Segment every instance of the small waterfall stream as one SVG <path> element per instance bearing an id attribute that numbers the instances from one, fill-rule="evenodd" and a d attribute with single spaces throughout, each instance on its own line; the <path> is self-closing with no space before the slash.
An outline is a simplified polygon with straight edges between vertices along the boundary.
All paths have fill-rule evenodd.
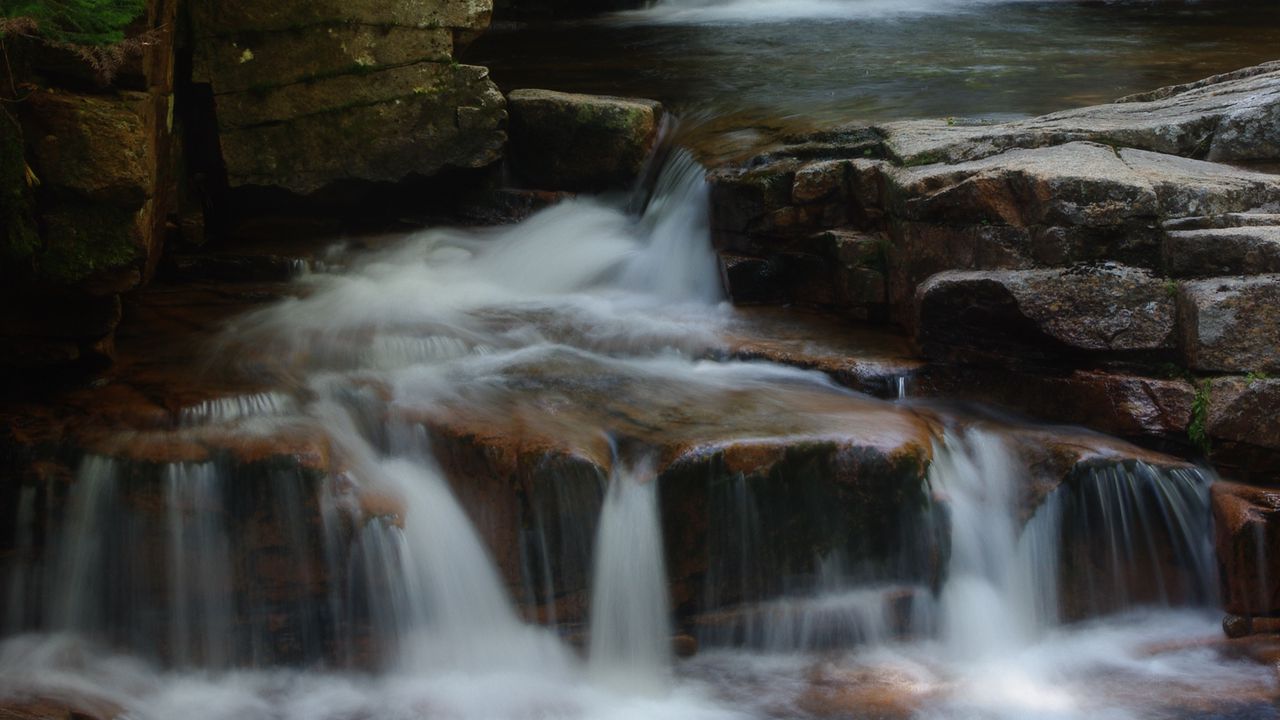
<path id="1" fill-rule="evenodd" d="M 652 471 L 643 465 L 622 471 L 612 477 L 601 513 L 593 576 L 589 657 L 593 674 L 612 686 L 624 689 L 659 690 L 668 683 L 671 667 L 670 639 L 672 632 L 657 496 L 657 480 Z"/>
<path id="2" fill-rule="evenodd" d="M 932 446 L 926 485 L 875 487 L 898 498 L 884 516 L 853 525 L 843 511 L 875 500 L 823 462 L 834 401 L 868 412 L 856 430 L 874 435 L 901 407 L 853 395 L 816 373 L 764 363 L 713 359 L 712 342 L 727 318 L 707 237 L 705 180 L 687 152 L 673 152 L 638 218 L 596 199 L 569 200 L 514 227 L 486 231 L 430 230 L 353 262 L 344 273 L 309 273 L 307 296 L 240 319 L 228 332 L 229 351 L 264 352 L 282 366 L 278 389 L 202 402 L 180 413 L 180 433 L 239 432 L 253 439 L 284 429 L 319 428 L 331 444 L 328 468 L 223 458 L 168 464 L 90 455 L 82 460 L 59 514 L 41 515 L 55 501 L 23 486 L 15 512 L 16 553 L 3 594 L 7 640 L 0 644 L 0 695 L 36 689 L 45 696 L 112 705 L 127 717 L 258 718 L 682 718 L 849 717 L 890 697 L 898 715 L 926 717 L 1093 717 L 1101 707 L 1137 708 L 1116 717 L 1142 717 L 1156 702 L 1100 677 L 1174 688 L 1191 671 L 1216 689 L 1270 687 L 1262 672 L 1197 650 L 1153 656 L 1143 648 L 1211 633 L 1215 584 L 1204 473 L 1101 461 L 1025 508 L 1032 469 L 1012 448 L 1009 431 L 959 422 Z M 714 446 L 771 432 L 791 442 L 784 453 L 804 475 L 725 468 L 716 477 L 659 473 L 654 447 L 670 433 L 681 453 L 702 440 L 688 428 L 709 432 Z M 696 630 L 705 652 L 690 660 L 673 659 L 672 635 Z M 506 487 L 490 487 L 491 467 L 532 456 Z M 491 437 L 511 428 L 528 433 L 505 444 Z M 689 573 L 678 589 L 670 583 L 677 563 Z M 774 452 L 764 444 L 746 453 L 748 461 Z"/>

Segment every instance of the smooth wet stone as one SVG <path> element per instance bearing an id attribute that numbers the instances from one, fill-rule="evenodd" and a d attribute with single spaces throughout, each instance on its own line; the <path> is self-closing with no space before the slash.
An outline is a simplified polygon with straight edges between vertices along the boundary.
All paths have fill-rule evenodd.
<path id="1" fill-rule="evenodd" d="M 1187 366 L 1199 371 L 1233 373 L 1280 373 L 1280 275 L 1260 275 L 1246 278 L 1228 277 L 1182 283 L 1177 293 L 1182 346 Z"/>
<path id="2" fill-rule="evenodd" d="M 1007 271 L 956 271 L 937 274 L 917 290 L 917 341 L 930 358 L 946 358 L 957 352 L 974 357 L 1051 358 L 1084 353 L 1115 354 L 1166 353 L 1175 349 L 1175 302 L 1164 281 L 1146 271 L 1117 265 L 1106 265 L 1057 270 Z"/>
<path id="3" fill-rule="evenodd" d="M 534 89 L 519 89 L 509 93 L 507 99 L 510 116 L 510 156 L 514 169 L 532 186 L 540 189 L 596 192 L 608 189 L 628 189 L 640 176 L 649 153 L 657 139 L 662 112 L 661 104 L 651 100 L 565 93 Z"/>
<path id="4" fill-rule="evenodd" d="M 1216 546 L 1221 578 L 1223 607 L 1229 613 L 1246 616 L 1273 615 L 1280 611 L 1280 536 L 1280 493 L 1273 489 L 1255 487 L 1220 481 L 1212 489 L 1212 499 Z"/>

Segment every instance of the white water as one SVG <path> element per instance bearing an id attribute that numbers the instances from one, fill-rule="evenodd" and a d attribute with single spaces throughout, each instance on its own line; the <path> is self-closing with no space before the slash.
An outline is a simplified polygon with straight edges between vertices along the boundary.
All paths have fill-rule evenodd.
<path id="1" fill-rule="evenodd" d="M 660 691 L 670 683 L 672 629 L 658 505 L 657 478 L 646 464 L 635 469 L 618 472 L 611 481 L 601 513 L 593 577 L 589 655 L 592 673 L 608 685 L 623 690 Z"/>

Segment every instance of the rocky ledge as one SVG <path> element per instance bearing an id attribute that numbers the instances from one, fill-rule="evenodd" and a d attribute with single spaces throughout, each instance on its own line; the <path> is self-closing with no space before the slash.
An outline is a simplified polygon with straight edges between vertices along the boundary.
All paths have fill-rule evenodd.
<path id="1" fill-rule="evenodd" d="M 927 364 L 916 375 L 918 391 L 993 400 L 1048 419 L 1080 423 L 1182 451 L 1209 453 L 1216 464 L 1243 479 L 1274 482 L 1280 472 L 1280 434 L 1273 420 L 1280 370 L 1280 179 L 1280 63 L 1271 63 L 1096 106 L 1007 123 L 929 120 L 834 128 L 796 138 L 711 172 L 714 234 L 728 288 L 738 303 L 795 304 L 821 308 L 855 319 L 895 324 L 906 331 Z"/>

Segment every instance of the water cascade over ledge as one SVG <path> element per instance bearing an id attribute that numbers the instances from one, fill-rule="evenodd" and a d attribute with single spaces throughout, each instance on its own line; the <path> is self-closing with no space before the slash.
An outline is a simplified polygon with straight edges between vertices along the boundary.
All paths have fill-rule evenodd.
<path id="1" fill-rule="evenodd" d="M 706 189 L 701 169 L 684 151 L 673 152 L 639 210 L 590 198 L 573 199 L 500 230 L 433 229 L 296 280 L 307 292 L 235 321 L 216 350 L 215 372 L 249 375 L 269 388 L 195 404 L 180 413 L 177 437 L 261 442 L 304 433 L 325 438 L 325 455 L 309 464 L 222 454 L 194 463 L 89 454 L 66 485 L 25 486 L 14 512 L 18 551 L 5 576 L 0 694 L 21 693 L 130 717 L 688 718 L 917 716 L 955 717 L 1149 717 L 1203 707 L 1207 697 L 1233 692 L 1250 709 L 1277 681 L 1264 669 L 1185 641 L 1213 635 L 1216 580 L 1209 540 L 1208 473 L 1101 437 L 1069 469 L 1053 478 L 1027 459 L 1055 433 L 908 400 L 879 400 L 840 388 L 822 373 L 726 354 L 722 339 L 740 320 L 723 299 L 706 228 Z M 691 659 L 674 658 L 672 635 L 696 634 L 703 650 Z"/>

